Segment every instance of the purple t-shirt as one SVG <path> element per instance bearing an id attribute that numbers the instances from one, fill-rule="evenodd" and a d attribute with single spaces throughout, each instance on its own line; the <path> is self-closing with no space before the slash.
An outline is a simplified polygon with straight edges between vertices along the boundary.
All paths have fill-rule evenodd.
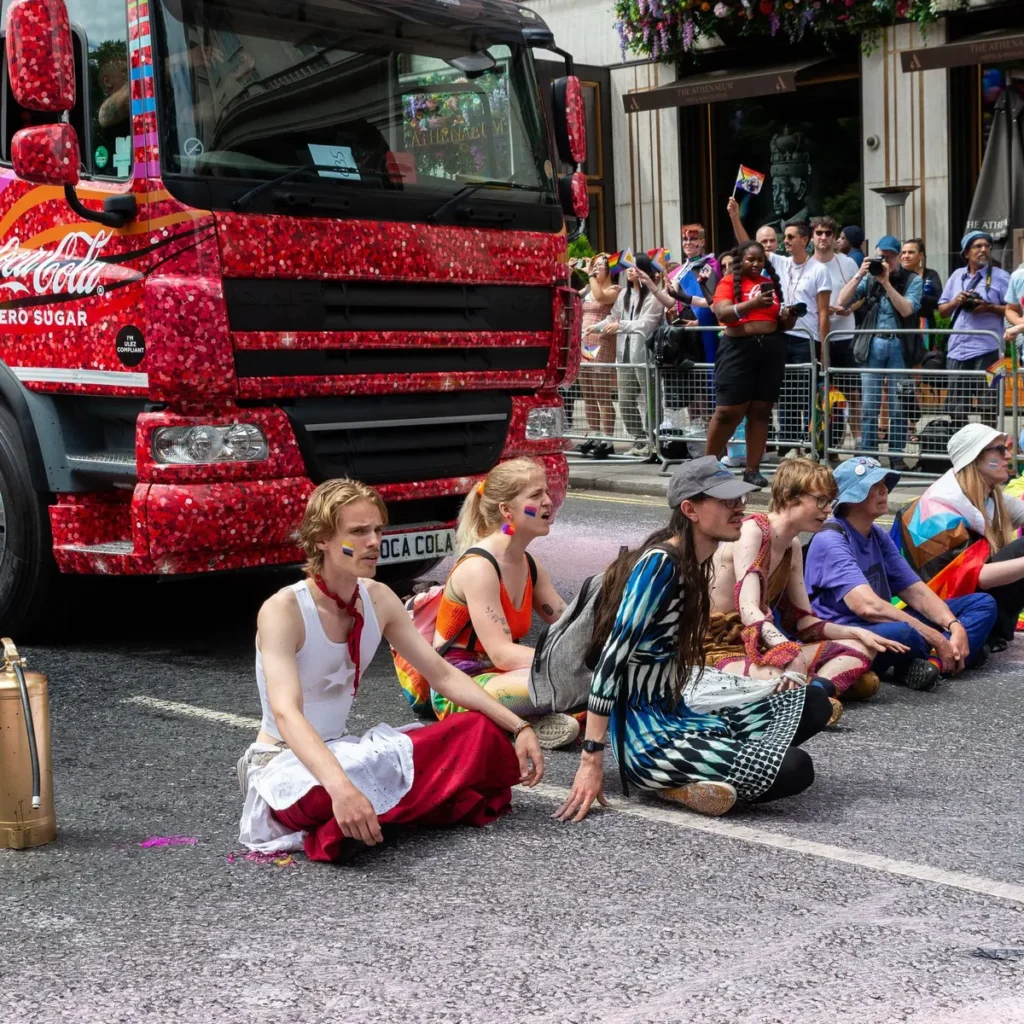
<path id="1" fill-rule="evenodd" d="M 992 313 L 978 313 L 961 310 L 956 320 L 953 330 L 982 330 L 994 332 L 996 337 L 955 333 L 949 336 L 947 355 L 950 359 L 965 361 L 991 352 L 994 362 L 999 345 L 998 339 L 1003 333 L 1003 316 Z M 985 267 L 972 275 L 967 268 L 958 269 L 952 273 L 942 292 L 940 303 L 949 302 L 962 291 L 976 291 L 986 301 L 996 305 L 1004 305 L 1010 277 L 1005 270 L 995 267 Z M 991 282 L 987 279 L 991 272 Z"/>
<path id="2" fill-rule="evenodd" d="M 889 535 L 879 526 L 873 524 L 867 538 L 851 527 L 843 518 L 828 519 L 823 531 L 812 539 L 808 552 L 805 569 L 805 579 L 813 613 L 823 620 L 842 624 L 860 621 L 844 602 L 845 596 L 854 588 L 867 583 L 877 595 L 887 601 L 921 579 L 897 550 Z"/>

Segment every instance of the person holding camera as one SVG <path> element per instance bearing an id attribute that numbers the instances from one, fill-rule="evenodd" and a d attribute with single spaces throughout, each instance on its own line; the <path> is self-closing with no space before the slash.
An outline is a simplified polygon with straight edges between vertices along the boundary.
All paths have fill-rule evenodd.
<path id="1" fill-rule="evenodd" d="M 956 333 L 949 336 L 946 367 L 950 370 L 984 370 L 999 359 L 999 337 L 1003 336 L 1007 293 L 1011 275 L 991 263 L 992 236 L 976 229 L 967 233 L 961 243 L 961 253 L 968 265 L 952 273 L 939 299 L 938 312 L 944 317 L 952 318 L 952 329 L 963 331 L 989 331 L 991 335 Z M 966 425 L 974 397 L 980 397 L 985 386 L 981 378 L 969 378 L 955 382 L 949 402 L 951 424 L 954 430 Z"/>
<path id="2" fill-rule="evenodd" d="M 875 255 L 865 259 L 857 273 L 841 290 L 837 304 L 844 309 L 863 299 L 863 328 L 877 332 L 870 336 L 860 336 L 854 352 L 857 362 L 868 369 L 903 369 L 913 365 L 913 358 L 907 358 L 907 349 L 915 343 L 913 337 L 896 335 L 893 331 L 916 327 L 923 294 L 921 276 L 904 269 L 900 262 L 901 242 L 888 234 L 879 240 Z M 899 379 L 890 377 L 888 381 L 888 455 L 891 468 L 901 472 L 907 468 L 900 454 L 904 451 L 907 435 L 907 415 L 899 394 Z M 870 453 L 877 451 L 883 375 L 873 373 L 863 375 L 863 450 Z M 866 346 L 859 343 L 862 338 L 868 338 Z"/>

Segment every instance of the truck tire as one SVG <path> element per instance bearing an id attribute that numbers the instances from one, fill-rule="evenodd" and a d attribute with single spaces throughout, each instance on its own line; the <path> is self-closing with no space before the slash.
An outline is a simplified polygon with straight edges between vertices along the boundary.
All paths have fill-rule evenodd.
<path id="1" fill-rule="evenodd" d="M 7 408 L 0 406 L 0 634 L 25 642 L 41 625 L 48 597 L 58 576 L 52 552 L 52 542 L 46 497 L 36 492 L 32 485 L 26 452 L 16 421 Z"/>

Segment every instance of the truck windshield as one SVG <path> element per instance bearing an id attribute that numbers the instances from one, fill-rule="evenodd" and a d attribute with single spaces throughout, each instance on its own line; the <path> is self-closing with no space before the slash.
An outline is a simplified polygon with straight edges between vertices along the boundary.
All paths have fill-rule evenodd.
<path id="1" fill-rule="evenodd" d="M 363 216 L 366 199 L 416 207 L 397 216 L 423 217 L 475 181 L 490 183 L 479 195 L 506 204 L 556 205 L 547 138 L 530 51 L 504 30 L 505 41 L 490 40 L 486 23 L 442 28 L 395 14 L 400 5 L 324 0 L 161 0 L 157 65 L 160 95 L 161 160 L 165 176 L 204 181 L 213 201 L 270 209 L 280 188 L 349 198 L 354 216 Z"/>

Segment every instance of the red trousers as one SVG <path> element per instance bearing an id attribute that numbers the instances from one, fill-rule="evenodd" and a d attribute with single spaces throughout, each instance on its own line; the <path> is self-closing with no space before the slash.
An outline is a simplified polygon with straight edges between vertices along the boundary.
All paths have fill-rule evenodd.
<path id="1" fill-rule="evenodd" d="M 467 712 L 407 733 L 413 745 L 414 780 L 410 789 L 394 808 L 378 817 L 378 823 L 440 827 L 461 824 L 483 826 L 497 819 L 511 807 L 511 787 L 519 782 L 519 762 L 508 736 L 480 712 Z M 346 837 L 333 815 L 331 798 L 322 786 L 316 786 L 289 808 L 272 812 L 275 818 L 293 831 L 307 831 L 304 844 L 306 855 L 313 861 L 339 860 Z"/>

